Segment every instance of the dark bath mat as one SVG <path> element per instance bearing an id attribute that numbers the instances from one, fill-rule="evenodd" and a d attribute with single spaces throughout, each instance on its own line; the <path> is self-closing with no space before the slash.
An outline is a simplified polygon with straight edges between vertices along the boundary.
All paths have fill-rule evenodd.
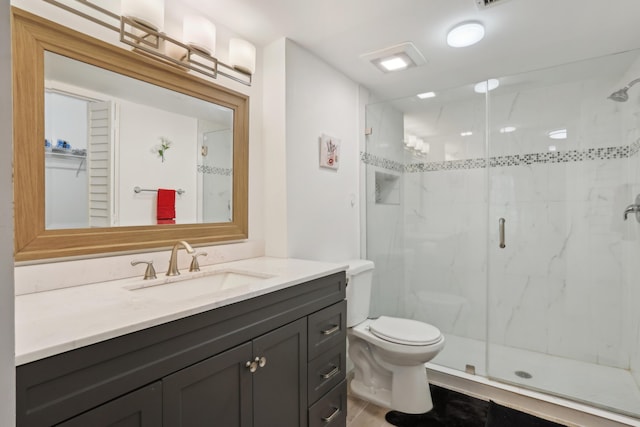
<path id="1" fill-rule="evenodd" d="M 484 401 L 453 391 L 438 386 L 430 385 L 430 387 L 434 408 L 429 412 L 422 414 L 407 414 L 396 411 L 391 411 L 386 414 L 385 418 L 389 423 L 399 427 L 485 427 L 489 402 Z"/>
<path id="2" fill-rule="evenodd" d="M 563 425 L 536 417 L 495 403 L 492 400 L 489 404 L 486 427 L 508 427 L 512 426 L 525 427 L 564 427 Z"/>

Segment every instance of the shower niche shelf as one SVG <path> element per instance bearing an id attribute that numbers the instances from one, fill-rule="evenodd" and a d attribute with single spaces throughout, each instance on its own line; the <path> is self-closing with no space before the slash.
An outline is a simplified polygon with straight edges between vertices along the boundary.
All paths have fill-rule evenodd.
<path id="1" fill-rule="evenodd" d="M 398 175 L 375 171 L 375 204 L 381 204 L 400 205 L 400 176 Z"/>

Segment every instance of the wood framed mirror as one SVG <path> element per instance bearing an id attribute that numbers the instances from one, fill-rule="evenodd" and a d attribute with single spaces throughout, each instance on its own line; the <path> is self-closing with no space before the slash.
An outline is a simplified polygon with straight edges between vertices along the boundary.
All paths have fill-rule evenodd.
<path id="1" fill-rule="evenodd" d="M 104 253 L 141 251 L 170 247 L 178 240 L 188 240 L 193 246 L 246 239 L 248 235 L 248 151 L 249 97 L 194 76 L 176 67 L 145 56 L 98 40 L 14 7 L 12 7 L 14 151 L 15 261 L 29 261 L 68 257 L 88 256 Z M 232 153 L 227 174 L 231 176 L 228 206 L 229 217 L 222 222 L 204 222 L 208 216 L 204 215 L 171 224 L 148 224 L 133 225 L 115 223 L 110 226 L 96 226 L 90 223 L 85 227 L 50 226 L 47 221 L 45 162 L 45 147 L 49 141 L 45 131 L 45 58 L 58 57 L 102 70 L 171 92 L 176 99 L 188 97 L 200 103 L 230 112 L 229 146 Z M 131 164 L 144 164 L 129 157 L 122 175 L 141 175 L 140 186 L 155 189 L 171 187 L 164 182 L 145 184 L 143 179 L 150 174 L 146 166 L 131 169 Z M 202 173 L 202 165 L 187 163 L 167 174 L 167 169 L 159 169 L 158 175 L 169 175 L 177 179 L 187 175 L 194 182 L 197 168 Z M 159 135 L 149 136 L 142 155 L 152 156 L 150 145 Z M 155 193 L 146 195 L 147 215 L 155 220 L 149 204 Z M 195 141 L 193 150 L 205 156 L 206 148 Z M 117 202 L 123 205 L 135 202 L 132 195 Z M 201 209 L 210 205 L 199 203 Z M 156 118 L 157 123 L 163 122 L 161 118 Z M 156 164 L 163 165 L 157 157 Z M 134 194 L 132 185 L 128 192 Z"/>

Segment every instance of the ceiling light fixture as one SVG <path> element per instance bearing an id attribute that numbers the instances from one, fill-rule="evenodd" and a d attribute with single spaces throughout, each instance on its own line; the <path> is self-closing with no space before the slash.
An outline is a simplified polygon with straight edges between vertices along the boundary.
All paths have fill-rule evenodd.
<path id="1" fill-rule="evenodd" d="M 499 86 L 499 80 L 495 79 L 491 79 L 477 83 L 474 87 L 474 91 L 477 93 L 486 93 L 495 89 Z"/>
<path id="2" fill-rule="evenodd" d="M 120 42 L 134 48 L 133 52 L 139 52 L 166 63 L 171 63 L 214 79 L 220 75 L 248 86 L 251 86 L 253 72 L 255 68 L 255 48 L 247 50 L 253 54 L 253 58 L 243 64 L 225 64 L 212 55 L 215 50 L 215 27 L 210 23 L 204 23 L 200 17 L 196 23 L 191 17 L 185 18 L 184 41 L 180 41 L 162 32 L 164 25 L 164 0 L 121 0 L 121 16 L 96 4 L 89 0 L 79 0 L 63 2 L 58 0 L 45 0 L 46 2 L 107 28 L 120 34 Z M 233 45 L 229 46 L 229 56 L 233 57 Z M 77 9 L 70 4 L 78 5 Z M 246 66 L 252 62 L 253 66 Z"/>
<path id="3" fill-rule="evenodd" d="M 399 56 L 395 56 L 390 58 L 384 59 L 380 61 L 380 65 L 388 71 L 395 71 L 407 68 L 409 64 L 406 60 Z"/>
<path id="4" fill-rule="evenodd" d="M 469 131 L 464 131 L 466 132 L 461 132 L 461 134 L 460 135 L 464 137 L 473 135 L 473 132 Z"/>
<path id="5" fill-rule="evenodd" d="M 506 127 L 502 127 L 499 131 L 501 133 L 510 133 L 515 131 L 516 129 L 516 127 L 510 126 L 504 126 Z"/>
<path id="6" fill-rule="evenodd" d="M 548 132 L 548 134 L 549 138 L 558 140 L 567 138 L 567 129 L 559 129 Z"/>
<path id="7" fill-rule="evenodd" d="M 449 46 L 458 48 L 470 46 L 477 43 L 483 39 L 485 34 L 484 26 L 478 22 L 465 22 L 467 23 L 462 23 L 456 26 L 447 33 L 447 43 Z"/>
<path id="8" fill-rule="evenodd" d="M 411 42 L 407 42 L 369 53 L 361 55 L 360 58 L 369 61 L 380 70 L 385 73 L 402 70 L 423 65 L 427 62 L 424 57 Z"/>
<path id="9" fill-rule="evenodd" d="M 425 99 L 432 98 L 436 96 L 435 92 L 426 92 L 418 94 L 417 93 L 417 97 L 421 99 Z"/>

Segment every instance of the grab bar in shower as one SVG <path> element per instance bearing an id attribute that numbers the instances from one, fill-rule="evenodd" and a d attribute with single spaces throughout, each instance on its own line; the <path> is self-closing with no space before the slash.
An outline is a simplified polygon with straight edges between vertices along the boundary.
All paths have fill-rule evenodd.
<path id="1" fill-rule="evenodd" d="M 505 242 L 505 219 L 500 217 L 499 222 L 499 249 L 500 247 L 502 249 L 506 247 Z"/>

